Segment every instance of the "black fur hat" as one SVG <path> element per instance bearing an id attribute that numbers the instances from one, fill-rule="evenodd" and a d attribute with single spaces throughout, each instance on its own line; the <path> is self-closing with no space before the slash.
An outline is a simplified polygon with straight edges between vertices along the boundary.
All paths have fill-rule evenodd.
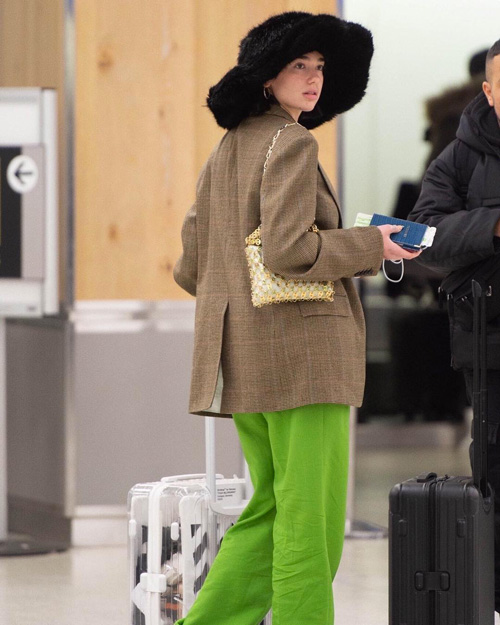
<path id="1" fill-rule="evenodd" d="M 299 122 L 307 128 L 314 128 L 348 110 L 360 101 L 365 94 L 373 48 L 371 32 L 359 25 L 328 14 L 315 15 L 303 12 L 286 12 L 272 17 L 253 28 L 241 42 L 237 65 L 233 68 L 214 86 L 210 88 L 207 103 L 217 122 L 223 128 L 232 129 L 248 116 L 261 114 L 270 108 L 270 102 L 263 96 L 263 84 L 276 76 L 289 62 L 308 52 L 317 51 L 325 57 L 324 80 L 321 95 L 313 111 L 301 113 Z"/>

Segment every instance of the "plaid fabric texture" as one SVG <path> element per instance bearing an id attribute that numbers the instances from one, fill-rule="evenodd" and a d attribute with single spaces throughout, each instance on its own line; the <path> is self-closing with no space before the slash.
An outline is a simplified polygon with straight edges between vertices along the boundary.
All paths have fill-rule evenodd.
<path id="1" fill-rule="evenodd" d="M 268 149 L 277 130 L 292 119 L 281 107 L 275 106 L 265 115 L 249 118 L 225 135 L 210 156 L 199 177 L 196 202 L 186 215 L 182 231 L 183 253 L 174 270 L 174 276 L 179 285 L 196 297 L 195 341 L 189 412 L 205 415 L 213 400 L 221 360 L 224 384 L 219 416 L 229 416 L 233 413 L 278 411 L 315 403 L 361 404 L 365 374 L 365 332 L 363 312 L 351 277 L 377 274 L 382 261 L 382 237 L 376 227 L 342 229 L 338 203 L 332 186 L 318 162 L 318 144 L 309 131 L 298 124 L 287 127 L 276 142 L 264 178 L 262 172 Z M 334 302 L 297 302 L 254 308 L 251 302 L 250 281 L 245 252 L 245 239 L 260 223 L 262 227 L 262 249 L 264 262 L 269 269 L 287 278 L 336 282 Z M 319 233 L 307 231 L 313 221 L 318 225 Z"/>

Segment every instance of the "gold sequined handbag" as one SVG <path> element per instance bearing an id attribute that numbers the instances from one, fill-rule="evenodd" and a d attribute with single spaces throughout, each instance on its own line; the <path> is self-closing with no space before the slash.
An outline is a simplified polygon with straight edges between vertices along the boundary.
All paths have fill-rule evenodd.
<path id="1" fill-rule="evenodd" d="M 280 275 L 272 272 L 263 264 L 261 234 L 260 224 L 245 240 L 246 245 L 245 251 L 250 273 L 252 303 L 254 307 L 261 307 L 268 304 L 303 301 L 334 301 L 334 283 L 330 281 L 310 281 L 287 279 Z M 269 148 L 264 165 L 263 176 L 266 172 L 268 161 L 278 137 L 284 128 L 296 124 L 287 124 L 278 130 Z M 307 231 L 319 232 L 318 227 L 314 223 Z"/>

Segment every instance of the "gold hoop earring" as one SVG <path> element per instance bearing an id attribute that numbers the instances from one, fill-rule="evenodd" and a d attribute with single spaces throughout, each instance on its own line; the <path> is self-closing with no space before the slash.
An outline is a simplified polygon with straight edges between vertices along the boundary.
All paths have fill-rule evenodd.
<path id="1" fill-rule="evenodd" d="M 269 100 L 271 96 L 271 92 L 270 92 L 269 88 L 264 86 L 263 91 L 264 98 L 267 100 Z"/>

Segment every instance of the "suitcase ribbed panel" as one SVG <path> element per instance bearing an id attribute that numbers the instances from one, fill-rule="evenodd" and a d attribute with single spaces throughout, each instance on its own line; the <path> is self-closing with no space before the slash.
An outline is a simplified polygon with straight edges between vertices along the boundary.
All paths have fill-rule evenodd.
<path id="1" fill-rule="evenodd" d="M 494 625 L 493 511 L 489 500 L 484 501 L 470 477 L 443 477 L 420 482 L 413 478 L 395 486 L 390 493 L 390 557 L 390 625 Z"/>
<path id="2" fill-rule="evenodd" d="M 211 508 L 209 492 L 203 480 L 192 479 L 178 482 L 159 482 L 137 485 L 130 490 L 128 499 L 129 523 L 130 594 L 131 598 L 130 625 L 171 625 L 188 612 L 204 582 L 214 558 L 228 529 L 238 521 L 239 514 L 214 513 Z M 268 614 L 261 625 L 271 625 L 272 614 Z"/>
<path id="3" fill-rule="evenodd" d="M 171 625 L 187 614 L 203 584 L 225 534 L 237 521 L 253 491 L 248 474 L 246 480 L 235 477 L 227 479 L 215 472 L 215 417 L 206 417 L 205 422 L 206 452 L 206 473 L 165 477 L 159 482 L 135 485 L 129 492 L 128 499 L 129 523 L 129 538 L 130 594 L 131 600 L 130 625 Z M 271 610 L 259 625 L 272 625 L 272 615 Z"/>
<path id="4" fill-rule="evenodd" d="M 136 485 L 129 493 L 129 550 L 131 590 L 131 625 L 171 625 L 181 617 L 186 615 L 205 579 L 211 564 L 211 553 L 217 553 L 222 537 L 229 527 L 237 521 L 238 515 L 217 515 L 210 511 L 209 505 L 210 499 L 208 489 L 201 483 L 157 483 Z M 211 551 L 211 540 L 216 540 L 216 546 Z"/>

